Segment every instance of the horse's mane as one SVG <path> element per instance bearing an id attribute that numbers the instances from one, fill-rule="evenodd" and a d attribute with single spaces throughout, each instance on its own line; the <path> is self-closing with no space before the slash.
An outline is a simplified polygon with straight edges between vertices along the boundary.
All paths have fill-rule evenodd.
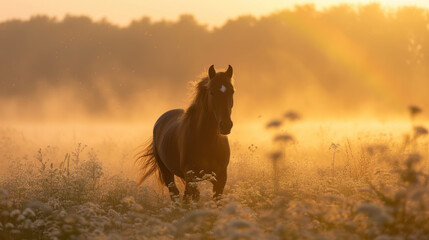
<path id="1" fill-rule="evenodd" d="M 193 99 L 190 105 L 187 109 L 184 115 L 184 119 L 188 119 L 191 117 L 196 114 L 199 109 L 203 108 L 207 98 L 208 91 L 209 79 L 208 77 L 204 77 L 199 81 L 195 83 L 194 84 L 194 90 Z"/>

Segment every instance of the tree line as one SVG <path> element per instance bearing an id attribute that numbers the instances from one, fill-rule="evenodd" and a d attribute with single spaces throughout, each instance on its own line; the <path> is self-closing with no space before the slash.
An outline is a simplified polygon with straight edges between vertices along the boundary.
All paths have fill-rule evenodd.
<path id="1" fill-rule="evenodd" d="M 396 108 L 398 101 L 424 105 L 429 103 L 429 72 L 429 22 L 427 9 L 409 6 L 393 9 L 385 9 L 377 4 L 356 6 L 342 4 L 319 10 L 312 5 L 303 5 L 280 11 L 258 18 L 249 15 L 231 19 L 223 25 L 212 29 L 200 23 L 191 15 L 183 15 L 176 21 L 153 21 L 146 16 L 132 22 L 127 27 L 119 27 L 105 20 L 96 21 L 84 16 L 67 16 L 60 20 L 46 16 L 35 16 L 28 20 L 11 20 L 0 23 L 0 99 L 21 99 L 28 102 L 37 101 L 47 91 L 54 92 L 58 88 L 71 89 L 88 110 L 109 111 L 108 101 L 113 98 L 120 104 L 132 101 L 137 97 L 154 91 L 166 94 L 158 96 L 170 101 L 182 100 L 187 94 L 188 81 L 195 79 L 213 63 L 220 69 L 230 64 L 234 67 L 237 87 L 241 90 L 237 97 L 248 105 L 269 106 L 277 107 L 295 102 L 307 107 L 320 100 L 335 107 L 347 109 L 351 106 L 373 104 L 381 108 Z"/>

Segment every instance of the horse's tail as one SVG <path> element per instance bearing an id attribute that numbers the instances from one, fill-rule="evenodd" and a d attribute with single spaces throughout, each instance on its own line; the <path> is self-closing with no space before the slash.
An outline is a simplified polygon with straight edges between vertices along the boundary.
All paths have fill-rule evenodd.
<path id="1" fill-rule="evenodd" d="M 136 154 L 136 161 L 137 165 L 139 165 L 142 177 L 140 179 L 139 184 L 142 184 L 147 178 L 153 174 L 157 175 L 160 182 L 160 183 L 164 184 L 164 180 L 162 177 L 160 168 L 159 163 L 160 160 L 157 154 L 153 141 L 153 138 L 144 145 L 143 146 L 143 150 Z"/>

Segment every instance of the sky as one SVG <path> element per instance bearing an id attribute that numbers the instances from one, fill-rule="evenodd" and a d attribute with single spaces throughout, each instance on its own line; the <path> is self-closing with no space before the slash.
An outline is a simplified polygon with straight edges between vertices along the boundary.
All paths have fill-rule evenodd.
<path id="1" fill-rule="evenodd" d="M 128 25 L 133 19 L 139 19 L 143 16 L 148 16 L 155 20 L 165 19 L 174 20 L 182 14 L 192 14 L 202 23 L 212 26 L 219 26 L 225 23 L 227 19 L 237 17 L 241 15 L 251 14 L 257 16 L 265 15 L 280 9 L 291 8 L 297 4 L 303 4 L 313 2 L 318 9 L 323 8 L 333 4 L 345 3 L 362 4 L 378 2 L 387 7 L 394 7 L 406 4 L 429 8 L 429 1 L 427 0 L 323 0 L 316 1 L 302 0 L 218 0 L 214 1 L 192 0 L 12 0 L 0 0 L 0 21 L 15 19 L 27 19 L 35 15 L 43 14 L 56 17 L 61 20 L 66 14 L 77 15 L 86 15 L 98 20 L 105 18 L 112 23 L 124 26 Z"/>

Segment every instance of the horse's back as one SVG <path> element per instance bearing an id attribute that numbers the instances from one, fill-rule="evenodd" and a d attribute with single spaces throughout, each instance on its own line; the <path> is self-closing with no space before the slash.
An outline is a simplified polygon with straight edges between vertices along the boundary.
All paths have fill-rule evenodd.
<path id="1" fill-rule="evenodd" d="M 175 122 L 184 114 L 184 110 L 182 109 L 174 109 L 169 111 L 168 111 L 161 115 L 155 123 L 153 131 L 154 141 L 157 140 L 156 138 L 162 137 L 167 131 L 170 126 Z"/>
<path id="2" fill-rule="evenodd" d="M 153 139 L 156 152 L 160 159 L 169 170 L 174 173 L 177 173 L 179 165 L 178 157 L 179 151 L 178 152 L 177 135 L 177 131 L 180 124 L 180 120 L 184 113 L 184 109 L 174 109 L 164 113 L 159 117 L 154 126 L 153 133 Z"/>
<path id="3" fill-rule="evenodd" d="M 162 127 L 172 121 L 179 119 L 184 113 L 184 110 L 182 109 L 172 109 L 174 110 L 170 110 L 164 113 L 159 117 L 154 126 L 154 130 L 157 128 L 164 128 Z"/>

